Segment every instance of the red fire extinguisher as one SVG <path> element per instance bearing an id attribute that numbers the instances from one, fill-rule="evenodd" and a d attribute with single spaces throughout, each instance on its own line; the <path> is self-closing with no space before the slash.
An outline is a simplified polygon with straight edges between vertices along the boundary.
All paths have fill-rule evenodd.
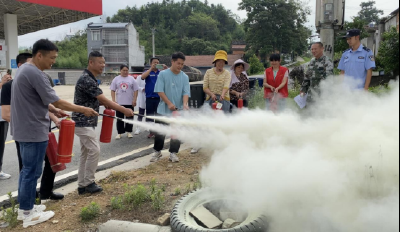
<path id="1" fill-rule="evenodd" d="M 243 108 L 243 100 L 241 97 L 238 101 L 238 108 L 241 109 Z"/>
<path id="2" fill-rule="evenodd" d="M 66 169 L 66 165 L 63 163 L 58 162 L 58 158 L 57 153 L 58 146 L 56 138 L 54 133 L 50 132 L 49 131 L 48 137 L 49 135 L 49 140 L 48 145 L 46 150 L 46 154 L 47 156 L 53 172 L 56 173 L 58 172 Z"/>
<path id="3" fill-rule="evenodd" d="M 217 101 L 218 102 L 214 102 L 212 105 L 212 109 L 215 110 L 222 110 L 222 106 L 221 108 L 218 108 L 218 106 L 219 102 Z"/>
<path id="4" fill-rule="evenodd" d="M 103 117 L 102 127 L 101 132 L 100 138 L 100 142 L 105 143 L 110 143 L 112 139 L 112 133 L 113 129 L 114 119 L 110 117 Z M 115 117 L 115 111 L 111 109 L 105 109 L 103 113 L 103 114 Z"/>
<path id="5" fill-rule="evenodd" d="M 58 162 L 63 163 L 70 163 L 72 158 L 73 144 L 74 140 L 75 122 L 69 118 L 69 117 L 61 121 L 61 126 L 59 136 L 58 153 L 57 151 L 58 157 Z"/>

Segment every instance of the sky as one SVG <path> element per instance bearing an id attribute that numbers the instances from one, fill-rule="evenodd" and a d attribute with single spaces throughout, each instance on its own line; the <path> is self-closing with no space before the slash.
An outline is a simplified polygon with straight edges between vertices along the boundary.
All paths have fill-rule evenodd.
<path id="1" fill-rule="evenodd" d="M 111 16 L 117 13 L 118 9 L 123 9 L 127 6 L 141 6 L 149 2 L 160 2 L 163 0 L 155 0 L 151 1 L 147 0 L 103 0 L 103 16 L 80 21 L 75 23 L 63 25 L 61 26 L 21 36 L 18 39 L 20 47 L 27 47 L 32 46 L 34 42 L 42 38 L 47 38 L 51 40 L 61 40 L 68 34 L 74 34 L 80 30 L 84 30 L 89 22 L 102 22 L 107 16 Z M 222 4 L 223 6 L 239 16 L 243 19 L 246 18 L 246 12 L 237 10 L 240 0 L 207 0 L 211 4 Z M 399 2 L 396 0 L 376 0 L 378 9 L 383 9 L 385 17 L 399 7 Z M 351 17 L 356 16 L 360 8 L 360 3 L 368 0 L 347 0 L 346 5 L 346 20 L 351 20 Z M 315 28 L 315 10 L 316 0 L 305 0 L 312 10 L 312 14 L 309 18 L 308 26 Z"/>

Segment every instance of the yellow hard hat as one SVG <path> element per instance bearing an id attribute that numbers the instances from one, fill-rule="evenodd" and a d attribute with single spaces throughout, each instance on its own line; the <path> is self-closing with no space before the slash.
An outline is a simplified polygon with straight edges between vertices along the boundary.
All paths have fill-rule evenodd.
<path id="1" fill-rule="evenodd" d="M 218 60 L 224 60 L 227 65 L 228 63 L 228 55 L 226 51 L 221 50 L 216 52 L 213 64 Z"/>

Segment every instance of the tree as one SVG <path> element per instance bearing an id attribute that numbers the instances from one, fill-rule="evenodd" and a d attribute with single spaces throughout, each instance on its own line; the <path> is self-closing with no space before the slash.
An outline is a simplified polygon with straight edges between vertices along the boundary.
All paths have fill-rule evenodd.
<path id="1" fill-rule="evenodd" d="M 139 33 L 140 45 L 145 46 L 146 56 L 146 61 L 151 55 L 152 51 L 151 28 L 157 28 L 156 38 L 155 36 L 156 53 L 159 55 L 169 55 L 177 51 L 182 51 L 187 55 L 214 54 L 218 49 L 223 49 L 229 52 L 230 47 L 232 40 L 243 40 L 244 34 L 244 30 L 236 20 L 237 16 L 234 15 L 220 4 L 216 5 L 198 0 L 189 0 L 177 1 L 165 0 L 161 2 L 152 2 L 140 7 L 127 7 L 118 11 L 118 13 L 106 21 L 109 22 L 132 22 Z"/>
<path id="2" fill-rule="evenodd" d="M 249 60 L 250 68 L 248 72 L 249 76 L 250 75 L 258 74 L 264 71 L 264 67 L 262 63 L 260 61 L 256 55 L 253 55 Z"/>
<path id="3" fill-rule="evenodd" d="M 386 73 L 390 74 L 389 73 L 393 72 L 393 76 L 395 77 L 399 75 L 399 61 L 400 63 L 399 54 L 399 35 L 395 27 L 392 27 L 389 31 L 384 33 L 382 41 L 379 50 L 377 59 L 384 68 Z"/>
<path id="4" fill-rule="evenodd" d="M 58 45 L 59 53 L 58 51 L 59 56 L 56 62 L 52 67 L 59 68 L 83 68 L 87 66 L 87 34 L 85 33 L 78 32 L 75 36 L 67 40 L 56 42 L 57 47 Z"/>
<path id="5" fill-rule="evenodd" d="M 358 18 L 366 23 L 364 24 L 367 25 L 372 22 L 379 24 L 379 15 L 383 15 L 384 14 L 383 10 L 378 10 L 375 6 L 376 2 L 372 0 L 371 0 L 367 2 L 362 2 L 360 5 L 361 9 L 358 14 L 357 18 Z"/>
<path id="6" fill-rule="evenodd" d="M 247 19 L 244 23 L 247 43 L 256 54 L 263 56 L 277 51 L 275 50 L 292 52 L 295 49 L 299 54 L 307 50 L 307 40 L 311 34 L 311 31 L 306 29 L 305 24 L 310 11 L 308 7 L 304 7 L 299 1 L 295 0 L 288 1 L 284 0 L 271 0 L 267 1 L 263 0 L 243 0 L 239 5 L 239 10 L 246 10 L 247 14 Z"/>
<path id="7" fill-rule="evenodd" d="M 366 31 L 362 30 L 364 28 L 365 24 L 365 22 L 359 18 L 358 17 L 354 17 L 352 22 L 345 22 L 344 26 L 344 30 L 356 29 L 360 29 L 362 32 L 360 36 L 360 40 L 369 36 L 369 35 Z M 349 46 L 346 40 L 342 37 L 345 35 L 339 34 L 335 36 L 335 43 L 334 48 L 335 46 L 335 52 L 339 52 L 341 53 L 349 49 Z"/>

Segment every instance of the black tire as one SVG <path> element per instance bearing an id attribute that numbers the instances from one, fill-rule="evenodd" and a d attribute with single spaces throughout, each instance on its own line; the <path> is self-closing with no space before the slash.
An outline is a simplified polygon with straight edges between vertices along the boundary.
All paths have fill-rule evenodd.
<path id="1" fill-rule="evenodd" d="M 192 210 L 201 205 L 207 204 L 207 203 L 219 200 L 232 200 L 237 201 L 233 196 L 228 198 L 219 194 L 214 193 L 209 187 L 205 189 L 201 189 L 188 194 L 178 201 L 172 211 L 170 219 L 171 224 L 172 232 L 268 232 L 268 227 L 266 217 L 260 213 L 256 212 L 249 212 L 245 220 L 239 225 L 233 228 L 229 229 L 208 229 L 198 225 L 193 217 L 189 215 Z"/>

